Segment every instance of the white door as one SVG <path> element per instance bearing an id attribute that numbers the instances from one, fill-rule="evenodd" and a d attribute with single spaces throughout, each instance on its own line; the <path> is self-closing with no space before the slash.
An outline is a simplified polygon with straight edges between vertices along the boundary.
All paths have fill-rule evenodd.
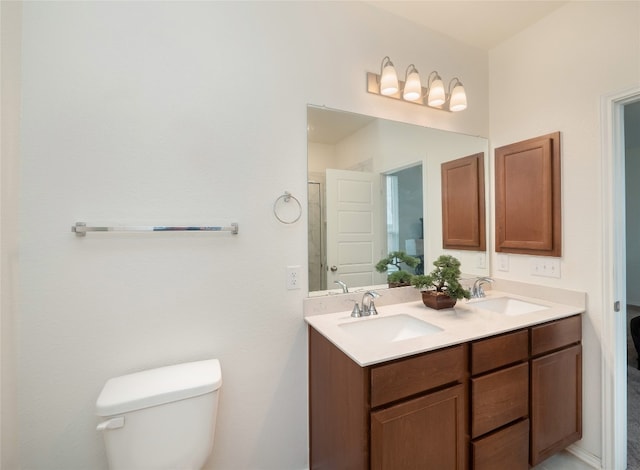
<path id="1" fill-rule="evenodd" d="M 344 282 L 349 286 L 369 286 L 386 282 L 385 275 L 375 271 L 375 265 L 382 256 L 381 246 L 381 200 L 379 186 L 381 177 L 377 174 L 355 171 L 326 169 L 327 249 L 327 289 L 333 288 L 334 281 L 339 280 Z"/>

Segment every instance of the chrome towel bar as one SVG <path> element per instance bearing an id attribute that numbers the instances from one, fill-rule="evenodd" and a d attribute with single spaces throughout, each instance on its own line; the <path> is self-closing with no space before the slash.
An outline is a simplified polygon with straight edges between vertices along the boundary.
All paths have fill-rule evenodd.
<path id="1" fill-rule="evenodd" d="M 86 236 L 86 232 L 158 232 L 181 231 L 199 231 L 222 232 L 230 232 L 235 235 L 238 234 L 238 223 L 231 223 L 230 226 L 144 226 L 131 226 L 109 227 L 102 227 L 88 226 L 83 222 L 78 222 L 70 229 L 78 236 Z"/>

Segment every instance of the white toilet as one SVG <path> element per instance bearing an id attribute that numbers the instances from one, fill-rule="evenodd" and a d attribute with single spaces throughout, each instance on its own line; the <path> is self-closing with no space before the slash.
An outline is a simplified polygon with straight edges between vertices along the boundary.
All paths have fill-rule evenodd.
<path id="1" fill-rule="evenodd" d="M 107 418 L 96 427 L 103 434 L 110 470 L 200 470 L 212 451 L 218 400 L 218 392 L 222 382 L 220 365 L 217 359 L 201 361 L 174 365 L 109 379 L 103 388 L 96 402 L 96 415 Z"/>

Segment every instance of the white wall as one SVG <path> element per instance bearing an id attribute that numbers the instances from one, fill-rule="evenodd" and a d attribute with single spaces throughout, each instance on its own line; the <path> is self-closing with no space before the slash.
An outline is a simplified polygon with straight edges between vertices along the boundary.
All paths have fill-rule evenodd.
<path id="1" fill-rule="evenodd" d="M 25 2 L 23 12 L 22 129 L 19 309 L 15 319 L 17 327 L 20 453 L 24 470 L 106 468 L 102 442 L 95 430 L 94 401 L 108 377 L 150 367 L 216 356 L 223 365 L 223 383 L 212 469 L 301 469 L 307 465 L 307 402 L 306 335 L 301 306 L 307 290 L 285 291 L 285 266 L 306 264 L 306 215 L 292 227 L 278 223 L 272 213 L 272 202 L 287 189 L 306 205 L 306 107 L 308 103 L 478 135 L 488 135 L 488 56 L 359 3 L 333 2 Z M 461 76 L 469 97 L 469 110 L 455 115 L 369 95 L 365 90 L 365 71 L 377 71 L 384 55 L 390 55 L 399 69 L 413 62 L 425 73 L 435 68 L 444 76 Z M 92 234 L 81 240 L 69 232 L 76 220 L 97 224 L 211 223 L 240 222 L 240 234 Z"/>
<path id="2" fill-rule="evenodd" d="M 561 280 L 529 276 L 529 256 L 509 255 L 509 272 L 493 270 L 493 274 L 498 277 L 583 291 L 588 292 L 588 309 L 584 318 L 583 403 L 584 437 L 579 445 L 585 453 L 597 459 L 602 457 L 601 372 L 601 326 L 603 318 L 602 297 L 603 277 L 609 274 L 602 272 L 602 222 L 600 98 L 605 94 L 627 89 L 640 83 L 640 4 L 636 2 L 570 2 L 536 24 L 490 51 L 490 106 L 491 144 L 492 148 L 555 131 L 561 131 L 562 163 L 563 256 L 561 262 Z"/>
<path id="3" fill-rule="evenodd" d="M 21 6 L 20 2 L 0 2 L 0 171 L 0 364 L 0 468 L 7 469 L 17 468 L 18 454 L 17 430 L 18 426 L 16 413 L 17 403 L 15 380 L 16 368 L 14 313 L 16 304 L 14 287 L 16 278 L 18 242 L 16 229 L 17 223 L 17 192 L 20 143 L 20 60 Z"/>

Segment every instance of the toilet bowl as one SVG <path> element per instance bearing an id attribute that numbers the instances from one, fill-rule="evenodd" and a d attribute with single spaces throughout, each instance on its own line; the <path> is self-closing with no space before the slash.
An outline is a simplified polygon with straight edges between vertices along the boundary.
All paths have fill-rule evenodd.
<path id="1" fill-rule="evenodd" d="M 109 379 L 103 388 L 96 402 L 96 414 L 105 419 L 96 427 L 103 435 L 110 470 L 200 470 L 212 451 L 219 391 L 222 382 L 220 365 L 217 359 L 206 360 L 163 367 Z"/>

